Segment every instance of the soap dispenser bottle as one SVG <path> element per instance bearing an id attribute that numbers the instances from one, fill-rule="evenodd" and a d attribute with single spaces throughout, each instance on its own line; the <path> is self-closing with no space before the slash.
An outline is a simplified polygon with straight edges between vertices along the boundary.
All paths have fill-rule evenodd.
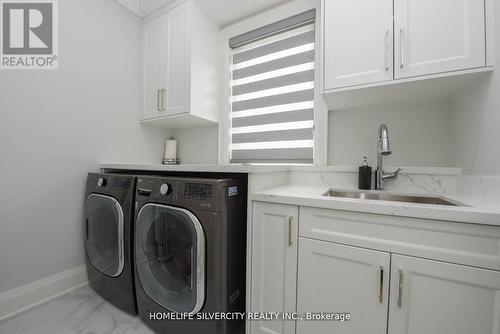
<path id="1" fill-rule="evenodd" d="M 359 167 L 358 182 L 358 188 L 361 190 L 369 190 L 371 189 L 372 169 L 369 165 L 368 167 L 367 157 L 365 156 L 364 158 L 363 165 Z"/>

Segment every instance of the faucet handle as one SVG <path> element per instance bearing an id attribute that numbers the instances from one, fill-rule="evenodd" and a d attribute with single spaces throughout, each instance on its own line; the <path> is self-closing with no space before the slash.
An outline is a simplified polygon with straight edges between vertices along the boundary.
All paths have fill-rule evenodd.
<path id="1" fill-rule="evenodd" d="M 402 169 L 404 168 L 400 167 L 394 172 L 395 177 L 397 177 L 400 173 L 400 172 L 404 170 Z"/>

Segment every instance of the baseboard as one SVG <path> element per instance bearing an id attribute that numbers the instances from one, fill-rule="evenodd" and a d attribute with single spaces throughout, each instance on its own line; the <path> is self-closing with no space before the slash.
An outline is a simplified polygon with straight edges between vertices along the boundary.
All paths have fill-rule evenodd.
<path id="1" fill-rule="evenodd" d="M 82 265 L 45 278 L 16 288 L 2 293 L 0 293 L 0 321 L 4 320 L 38 305 L 72 290 L 88 284 L 86 265 Z"/>

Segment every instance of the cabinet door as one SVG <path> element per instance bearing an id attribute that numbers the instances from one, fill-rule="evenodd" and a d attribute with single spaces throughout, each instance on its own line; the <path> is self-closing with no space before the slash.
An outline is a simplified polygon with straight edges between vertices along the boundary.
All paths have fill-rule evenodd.
<path id="1" fill-rule="evenodd" d="M 397 255 L 392 255 L 391 284 L 391 300 L 389 314 L 389 334 L 421 333 L 430 334 L 500 334 L 500 272 Z"/>
<path id="2" fill-rule="evenodd" d="M 161 90 L 163 83 L 163 73 L 164 69 L 163 64 L 163 58 L 165 42 L 164 39 L 164 32 L 165 26 L 163 17 L 158 17 L 145 23 L 144 28 L 144 54 L 143 99 L 143 108 L 142 117 L 145 118 L 156 117 L 161 115 Z"/>
<path id="3" fill-rule="evenodd" d="M 188 6 L 185 4 L 176 7 L 166 14 L 165 23 L 166 48 L 164 56 L 164 60 L 165 66 L 162 87 L 162 103 L 165 114 L 170 115 L 188 112 L 189 84 L 189 64 L 190 60 L 189 53 L 189 42 L 190 36 Z"/>
<path id="4" fill-rule="evenodd" d="M 395 78 L 403 78 L 436 73 L 481 67 L 485 66 L 485 12 L 484 1 L 480 0 L 394 0 L 395 38 L 395 51 L 396 57 Z"/>
<path id="5" fill-rule="evenodd" d="M 297 239 L 298 206 L 295 206 L 254 202 L 253 209 L 252 256 L 251 299 L 251 312 L 296 312 Z M 287 320 L 272 320 L 256 321 L 250 323 L 252 334 L 295 334 L 295 322 Z"/>
<path id="6" fill-rule="evenodd" d="M 393 0 L 323 0 L 324 16 L 324 45 L 325 49 L 324 60 L 324 88 L 329 89 L 385 81 L 393 79 Z"/>
<path id="7" fill-rule="evenodd" d="M 329 334 L 333 333 L 350 334 L 368 333 L 377 334 L 385 334 L 387 329 L 387 323 L 390 259 L 390 254 L 381 252 L 346 246 L 303 238 L 299 238 L 299 259 L 297 311 L 301 314 L 308 312 L 345 312 L 351 314 L 352 320 L 343 322 L 333 321 L 297 321 L 297 334 Z"/>

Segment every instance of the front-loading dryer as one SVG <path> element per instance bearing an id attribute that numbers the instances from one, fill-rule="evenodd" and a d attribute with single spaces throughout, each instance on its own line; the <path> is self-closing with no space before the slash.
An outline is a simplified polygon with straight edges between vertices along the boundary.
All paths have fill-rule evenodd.
<path id="1" fill-rule="evenodd" d="M 231 318 L 233 319 L 205 320 L 218 314 L 235 314 L 244 312 L 245 305 L 246 221 L 246 179 L 213 179 L 166 177 L 139 177 L 137 181 L 136 198 L 135 236 L 136 290 L 139 315 L 146 324 L 158 333 L 179 334 L 233 334 L 244 333 L 244 316 Z"/>
<path id="2" fill-rule="evenodd" d="M 135 298 L 133 260 L 131 251 L 132 241 L 132 226 L 135 183 L 136 179 L 132 176 L 121 175 L 89 173 L 87 179 L 84 214 L 84 233 L 88 279 L 91 287 L 106 300 L 129 314 L 137 314 Z"/>

